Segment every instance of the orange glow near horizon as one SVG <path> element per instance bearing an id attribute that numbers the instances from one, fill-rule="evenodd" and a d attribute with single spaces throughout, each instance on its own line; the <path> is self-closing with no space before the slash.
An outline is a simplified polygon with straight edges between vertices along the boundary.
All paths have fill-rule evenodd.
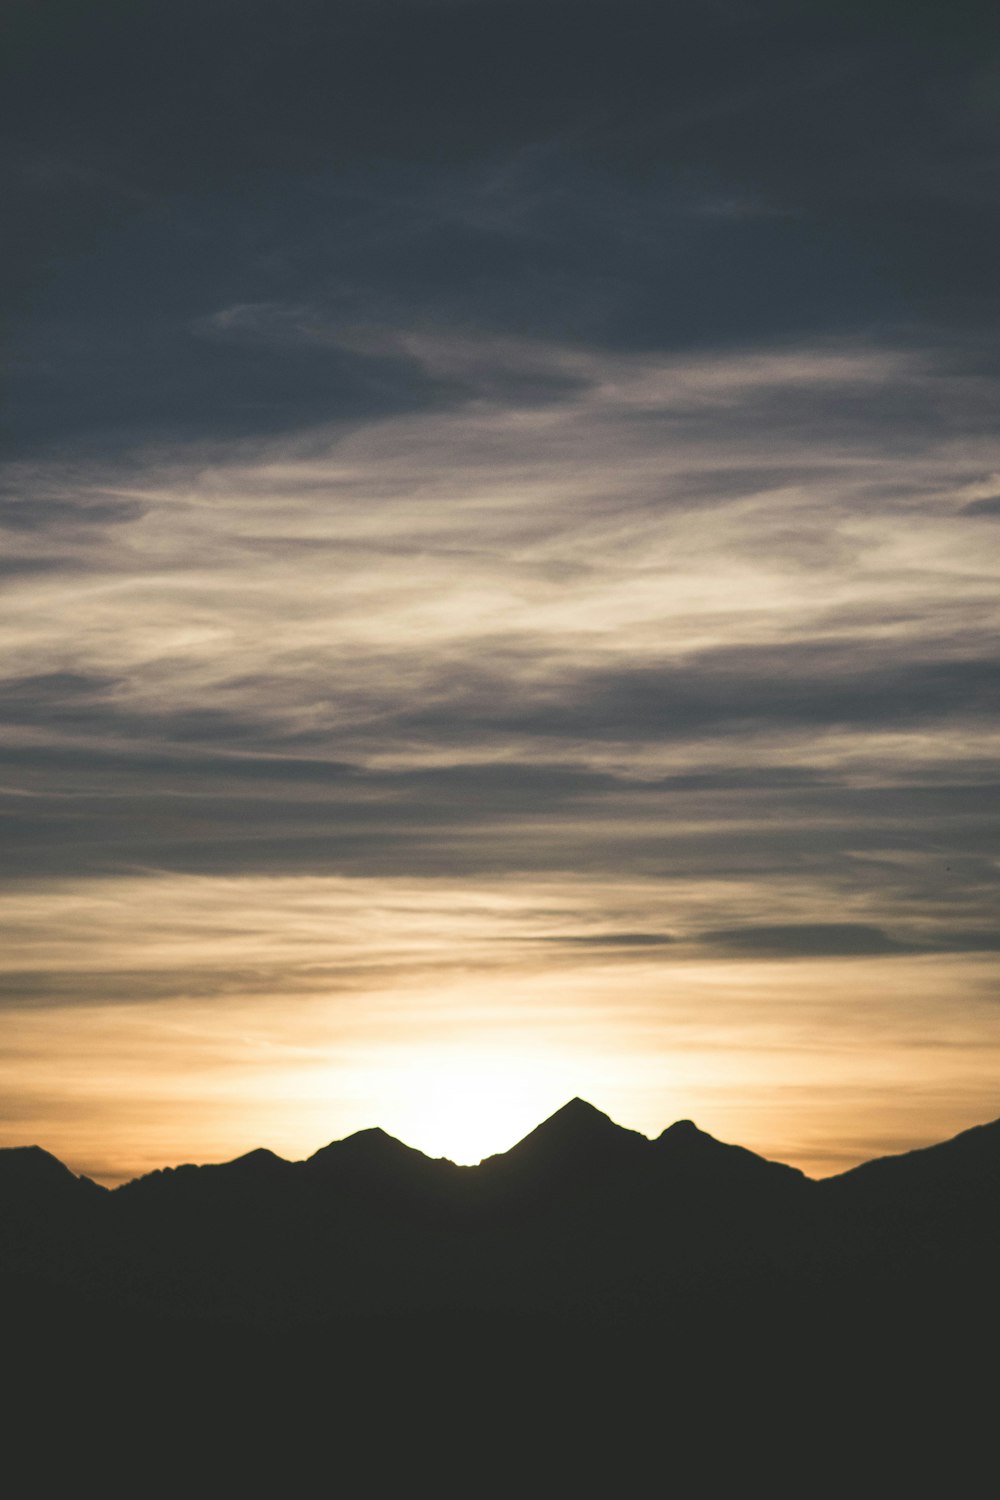
<path id="1" fill-rule="evenodd" d="M 62 891 L 58 943 L 45 945 L 30 892 L 20 898 L 5 960 L 13 974 L 66 972 L 66 1002 L 5 1011 L 0 1087 L 8 1103 L 1 1144 L 41 1144 L 77 1170 L 110 1182 L 183 1160 L 224 1160 L 263 1144 L 294 1160 L 358 1129 L 377 1125 L 424 1152 L 468 1163 L 506 1149 L 575 1094 L 585 1098 L 623 1125 L 653 1137 L 678 1118 L 821 1177 L 879 1154 L 929 1143 L 997 1115 L 1000 1063 L 989 955 L 860 957 L 771 961 L 705 957 L 693 946 L 612 950 L 568 941 L 567 932 L 592 922 L 593 888 L 576 882 L 498 883 L 469 894 L 453 883 L 430 889 L 403 882 L 157 878 Z M 661 898 L 634 885 L 613 898 L 625 904 Z M 939 1033 L 940 995 L 951 995 L 947 1038 Z M 51 891 L 44 902 L 44 923 L 53 921 Z"/>

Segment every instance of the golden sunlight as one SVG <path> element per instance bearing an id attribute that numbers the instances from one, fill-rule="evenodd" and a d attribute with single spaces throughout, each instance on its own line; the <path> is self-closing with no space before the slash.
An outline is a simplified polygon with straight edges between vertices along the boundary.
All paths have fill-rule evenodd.
<path id="1" fill-rule="evenodd" d="M 486 1040 L 442 1047 L 412 1047 L 376 1062 L 370 1079 L 359 1078 L 357 1084 L 381 1100 L 381 1125 L 392 1134 L 431 1156 L 445 1156 L 460 1164 L 474 1164 L 486 1156 L 507 1150 L 576 1093 L 580 1087 L 580 1059 L 539 1046 L 495 1045 Z M 598 1070 L 591 1066 L 595 1085 Z"/>

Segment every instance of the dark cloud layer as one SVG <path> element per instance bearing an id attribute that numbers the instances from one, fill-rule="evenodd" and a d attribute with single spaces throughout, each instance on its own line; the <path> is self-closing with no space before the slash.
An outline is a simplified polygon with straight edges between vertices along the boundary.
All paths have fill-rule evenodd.
<path id="1" fill-rule="evenodd" d="M 8 437 L 23 450 L 98 438 L 103 451 L 157 436 L 222 440 L 338 420 L 348 424 L 464 398 L 399 360 L 364 356 L 265 316 L 254 331 L 232 309 L 312 307 L 334 328 L 421 321 L 526 333 L 623 349 L 705 346 L 922 320 L 976 331 L 996 309 L 992 180 L 1000 131 L 993 61 L 1000 35 L 989 6 L 863 7 L 556 0 L 367 0 L 363 3 L 68 4 L 23 2 L 5 7 L 5 196 L 14 228 L 4 273 L 11 303 Z"/>
<path id="2" fill-rule="evenodd" d="M 416 713 L 412 726 L 475 736 L 476 732 L 521 731 L 548 737 L 585 736 L 619 740 L 685 738 L 703 734 L 739 734 L 763 724 L 861 727 L 870 730 L 950 717 L 996 717 L 1000 693 L 1000 666 L 995 657 L 865 666 L 865 647 L 816 648 L 806 641 L 776 652 L 745 648 L 707 652 L 688 663 L 586 674 L 521 706 L 516 697 L 506 710 L 497 684 L 487 683 L 431 715 Z"/>
<path id="3" fill-rule="evenodd" d="M 963 509 L 965 514 L 976 516 L 1000 516 L 1000 496 L 991 496 L 969 502 Z"/>
<path id="4" fill-rule="evenodd" d="M 103 741 L 210 746 L 241 740 L 254 755 L 330 746 L 333 735 L 343 744 L 421 733 L 435 743 L 456 747 L 511 736 L 657 743 L 744 734 L 768 728 L 844 728 L 874 733 L 923 724 L 994 724 L 1000 711 L 1000 664 L 993 654 L 964 655 L 966 647 L 935 660 L 909 659 L 862 637 L 830 644 L 799 640 L 776 647 L 726 646 L 652 664 L 580 671 L 556 661 L 547 673 L 537 660 L 500 654 L 476 668 L 470 663 L 442 662 L 439 678 L 415 673 L 412 694 L 367 683 L 352 706 L 352 729 L 346 734 L 335 727 L 339 703 L 328 704 L 329 722 L 302 730 L 282 720 L 278 681 L 244 676 L 232 682 L 234 705 L 136 708 L 128 680 L 74 672 L 54 672 L 9 679 L 0 686 L 0 699 L 7 722 L 26 732 L 65 725 Z M 282 764 L 293 778 L 330 764 L 325 753 L 319 761 L 263 762 L 262 775 L 274 774 Z M 433 708 L 417 706 L 410 699 L 436 697 Z"/>
<path id="5" fill-rule="evenodd" d="M 992 931 L 935 931 L 922 941 L 896 939 L 878 927 L 862 923 L 799 923 L 709 931 L 700 935 L 700 941 L 734 955 L 747 957 L 798 958 L 874 957 L 911 954 L 1000 952 L 1000 935 Z"/>

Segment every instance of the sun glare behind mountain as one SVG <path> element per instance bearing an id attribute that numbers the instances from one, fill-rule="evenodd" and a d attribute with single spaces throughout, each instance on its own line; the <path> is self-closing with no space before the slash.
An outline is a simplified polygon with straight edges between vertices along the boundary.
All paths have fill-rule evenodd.
<path id="1" fill-rule="evenodd" d="M 560 1058 L 544 1049 L 537 1050 L 482 1042 L 431 1049 L 416 1058 L 412 1048 L 406 1054 L 379 1066 L 368 1087 L 384 1100 L 380 1122 L 390 1133 L 431 1156 L 445 1156 L 460 1164 L 473 1164 L 491 1155 L 508 1149 L 579 1090 L 581 1079 L 580 1059 Z M 599 1068 L 593 1067 L 588 1071 L 596 1094 L 600 1097 Z"/>

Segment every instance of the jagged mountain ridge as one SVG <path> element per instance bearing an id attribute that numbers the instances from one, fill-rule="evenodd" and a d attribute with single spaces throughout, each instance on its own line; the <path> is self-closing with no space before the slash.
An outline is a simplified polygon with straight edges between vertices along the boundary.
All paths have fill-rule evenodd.
<path id="1" fill-rule="evenodd" d="M 608 1323 L 637 1318 L 669 1319 L 720 1303 L 743 1308 L 777 1297 L 791 1303 L 892 1282 L 892 1296 L 919 1296 L 950 1267 L 969 1284 L 984 1283 L 1000 1249 L 1000 1121 L 904 1157 L 886 1158 L 821 1182 L 678 1121 L 653 1140 L 621 1127 L 583 1100 L 572 1100 L 508 1151 L 469 1168 L 425 1155 L 377 1129 L 361 1131 L 292 1163 L 261 1147 L 229 1162 L 158 1170 L 109 1192 L 72 1173 L 38 1147 L 0 1151 L 0 1274 L 31 1277 L 121 1306 L 189 1317 L 295 1325 L 329 1318 L 428 1315 L 550 1315 Z"/>
<path id="2" fill-rule="evenodd" d="M 798 1169 L 770 1161 L 745 1148 L 720 1142 L 688 1120 L 677 1121 L 652 1140 L 611 1120 L 609 1116 L 580 1098 L 573 1098 L 505 1152 L 493 1154 L 475 1166 L 458 1166 L 446 1157 L 431 1157 L 374 1126 L 326 1144 L 303 1161 L 291 1161 L 262 1146 L 227 1162 L 159 1168 L 109 1190 L 71 1170 L 40 1146 L 0 1148 L 0 1194 L 18 1182 L 68 1186 L 70 1181 L 85 1183 L 100 1191 L 124 1193 L 198 1173 L 272 1182 L 286 1172 L 335 1183 L 369 1178 L 373 1183 L 423 1174 L 467 1185 L 477 1177 L 521 1172 L 562 1174 L 609 1172 L 644 1163 L 668 1174 L 732 1175 L 764 1169 L 797 1181 L 808 1181 Z"/>
<path id="3" fill-rule="evenodd" d="M 502 1169 L 564 1170 L 619 1167 L 644 1160 L 677 1175 L 736 1176 L 740 1171 L 766 1174 L 803 1183 L 813 1182 L 798 1169 L 760 1156 L 744 1147 L 719 1141 L 689 1120 L 679 1120 L 651 1139 L 612 1121 L 609 1116 L 580 1098 L 573 1098 L 505 1152 L 493 1154 L 474 1166 L 459 1166 L 446 1157 L 432 1157 L 374 1126 L 324 1145 L 303 1161 L 291 1161 L 262 1146 L 252 1149 L 227 1162 L 161 1168 L 109 1189 L 70 1169 L 45 1149 L 36 1145 L 0 1148 L 0 1200 L 21 1186 L 44 1185 L 53 1193 L 79 1182 L 98 1192 L 127 1193 L 141 1184 L 161 1183 L 176 1175 L 203 1172 L 272 1181 L 283 1172 L 296 1171 L 334 1182 L 345 1177 L 401 1175 L 430 1169 L 459 1183 Z M 947 1140 L 907 1152 L 877 1158 L 815 1183 L 825 1190 L 912 1177 L 915 1172 L 947 1178 L 992 1169 L 1000 1176 L 1000 1119 L 970 1128 Z"/>

